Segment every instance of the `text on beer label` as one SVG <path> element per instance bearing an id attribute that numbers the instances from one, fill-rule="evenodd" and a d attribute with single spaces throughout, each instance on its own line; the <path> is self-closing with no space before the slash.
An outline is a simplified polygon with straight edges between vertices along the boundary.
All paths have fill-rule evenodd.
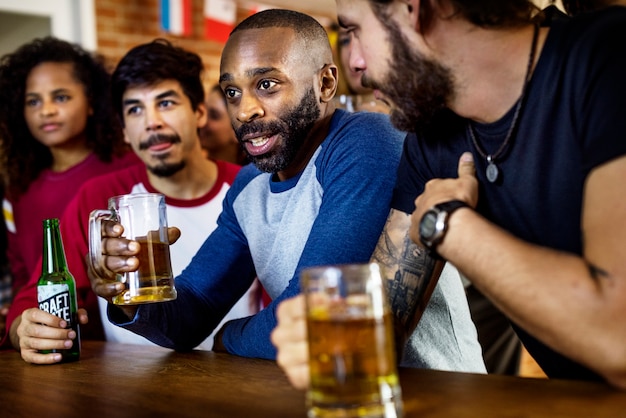
<path id="1" fill-rule="evenodd" d="M 38 300 L 40 309 L 51 314 L 59 317 L 68 322 L 68 327 L 71 323 L 71 311 L 69 286 L 65 284 L 54 284 L 56 285 L 40 286 L 38 288 Z"/>

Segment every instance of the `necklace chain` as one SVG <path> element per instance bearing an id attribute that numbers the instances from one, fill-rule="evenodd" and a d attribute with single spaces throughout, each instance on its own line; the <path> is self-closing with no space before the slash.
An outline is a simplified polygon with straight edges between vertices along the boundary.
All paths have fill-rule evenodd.
<path id="1" fill-rule="evenodd" d="M 512 121 L 506 136 L 502 143 L 495 153 L 487 154 L 480 146 L 477 140 L 471 120 L 468 124 L 468 132 L 474 146 L 480 155 L 485 158 L 488 164 L 487 171 L 487 178 L 492 183 L 496 181 L 499 173 L 495 161 L 507 147 L 511 140 L 519 118 L 530 80 L 535 56 L 539 29 L 538 25 L 535 25 L 531 49 L 525 77 L 521 95 L 516 106 Z"/>

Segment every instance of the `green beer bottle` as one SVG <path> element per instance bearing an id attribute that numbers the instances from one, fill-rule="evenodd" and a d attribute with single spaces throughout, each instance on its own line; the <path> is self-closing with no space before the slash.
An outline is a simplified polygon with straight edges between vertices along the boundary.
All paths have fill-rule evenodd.
<path id="1" fill-rule="evenodd" d="M 44 219 L 43 224 L 44 234 L 42 268 L 42 273 L 37 283 L 38 303 L 40 309 L 64 319 L 67 323 L 67 327 L 72 329 L 77 333 L 71 348 L 59 350 L 41 350 L 43 354 L 57 352 L 62 354 L 62 362 L 66 362 L 78 360 L 80 356 L 80 332 L 77 314 L 77 304 L 75 279 L 68 270 L 63 244 L 59 227 L 59 219 Z"/>

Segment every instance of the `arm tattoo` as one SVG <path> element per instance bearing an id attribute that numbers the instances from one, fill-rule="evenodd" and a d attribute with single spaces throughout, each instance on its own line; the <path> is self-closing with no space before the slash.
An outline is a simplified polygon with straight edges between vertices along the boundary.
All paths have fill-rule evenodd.
<path id="1" fill-rule="evenodd" d="M 444 264 L 443 260 L 436 259 L 430 256 L 428 252 L 414 243 L 409 237 L 410 215 L 397 211 L 392 211 L 388 219 L 377 246 L 372 256 L 372 260 L 382 265 L 384 275 L 386 279 L 388 296 L 395 319 L 395 324 L 396 339 L 403 345 L 416 327 L 435 287 Z"/>

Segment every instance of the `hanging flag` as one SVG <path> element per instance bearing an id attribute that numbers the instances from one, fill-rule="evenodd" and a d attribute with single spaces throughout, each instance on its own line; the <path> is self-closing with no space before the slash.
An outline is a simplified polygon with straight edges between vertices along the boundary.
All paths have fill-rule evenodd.
<path id="1" fill-rule="evenodd" d="M 161 28 L 165 31 L 174 35 L 183 36 L 188 36 L 192 34 L 192 0 L 160 0 Z"/>
<path id="2" fill-rule="evenodd" d="M 237 8 L 235 0 L 205 0 L 204 4 L 205 38 L 224 43 L 227 40 L 230 33 L 235 25 Z"/>

